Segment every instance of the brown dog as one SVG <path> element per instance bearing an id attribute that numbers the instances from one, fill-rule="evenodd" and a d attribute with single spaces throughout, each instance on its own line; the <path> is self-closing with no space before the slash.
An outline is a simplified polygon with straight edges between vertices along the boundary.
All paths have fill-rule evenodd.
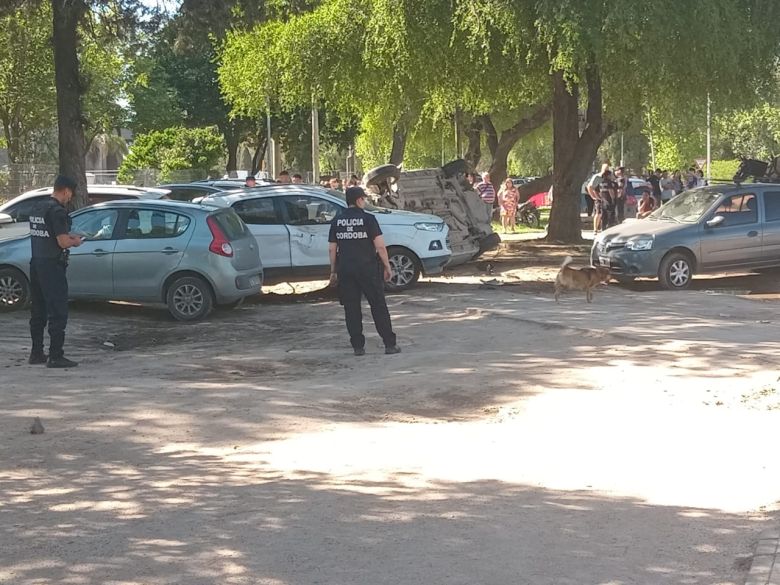
<path id="1" fill-rule="evenodd" d="M 586 293 L 586 299 L 589 304 L 592 300 L 592 289 L 602 283 L 607 284 L 610 279 L 610 273 L 609 268 L 600 266 L 596 267 L 571 267 L 569 266 L 572 261 L 572 257 L 566 257 L 556 278 L 554 296 L 557 303 L 562 289 L 571 289 L 584 290 Z"/>

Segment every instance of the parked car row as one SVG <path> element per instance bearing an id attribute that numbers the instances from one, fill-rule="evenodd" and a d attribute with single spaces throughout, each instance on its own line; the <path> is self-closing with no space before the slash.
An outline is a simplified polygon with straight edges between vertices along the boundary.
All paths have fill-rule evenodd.
<path id="1" fill-rule="evenodd" d="M 71 250 L 69 272 L 71 299 L 115 300 L 166 304 L 171 315 L 180 320 L 197 320 L 207 315 L 215 305 L 230 305 L 259 292 L 263 283 L 327 278 L 329 273 L 328 234 L 331 220 L 348 206 L 342 193 L 313 186 L 272 184 L 249 189 L 218 190 L 212 185 L 168 185 L 159 189 L 89 186 L 91 205 L 72 213 L 73 231 L 87 238 L 82 245 Z M 384 233 L 393 273 L 389 288 L 400 291 L 414 284 L 421 274 L 439 274 L 451 258 L 447 226 L 441 218 L 431 215 L 378 208 L 367 208 L 375 214 Z M 29 215 L 34 206 L 52 193 L 43 188 L 17 197 L 0 209 L 0 311 L 21 308 L 29 303 Z M 192 196 L 193 202 L 181 201 Z"/>

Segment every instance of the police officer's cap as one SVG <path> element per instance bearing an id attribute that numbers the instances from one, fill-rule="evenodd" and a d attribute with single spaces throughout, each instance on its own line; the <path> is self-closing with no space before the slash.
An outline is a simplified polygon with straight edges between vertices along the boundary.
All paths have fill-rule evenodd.
<path id="1" fill-rule="evenodd" d="M 53 186 L 54 191 L 58 191 L 66 188 L 71 190 L 75 192 L 77 185 L 76 181 L 64 175 L 58 175 L 55 180 Z"/>
<path id="2" fill-rule="evenodd" d="M 362 187 L 354 186 L 346 189 L 345 195 L 348 206 L 355 206 L 358 199 L 368 197 Z"/>

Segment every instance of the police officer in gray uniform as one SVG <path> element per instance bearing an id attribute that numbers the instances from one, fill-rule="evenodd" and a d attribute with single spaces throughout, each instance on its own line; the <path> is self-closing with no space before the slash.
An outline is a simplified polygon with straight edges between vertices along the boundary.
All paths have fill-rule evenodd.
<path id="1" fill-rule="evenodd" d="M 401 351 L 397 344 L 384 294 L 384 282 L 390 280 L 392 273 L 381 230 L 375 217 L 364 211 L 366 204 L 366 194 L 361 187 L 349 187 L 345 194 L 349 208 L 341 213 L 332 221 L 329 236 L 329 244 L 331 271 L 331 285 L 338 285 L 340 300 L 345 312 L 345 320 L 355 356 L 365 355 L 365 338 L 363 334 L 361 299 L 364 295 L 369 303 L 376 328 L 384 343 L 386 354 L 395 354 Z"/>
<path id="2" fill-rule="evenodd" d="M 81 237 L 70 233 L 71 220 L 65 207 L 74 195 L 77 183 L 68 177 L 60 176 L 55 179 L 52 196 L 35 206 L 29 218 L 30 226 L 32 255 L 30 268 L 31 310 L 30 329 L 32 341 L 32 349 L 29 359 L 29 364 L 44 364 L 52 368 L 71 368 L 79 364 L 64 357 L 64 342 L 68 313 L 68 286 L 66 274 L 69 248 L 78 246 L 83 242 Z M 50 342 L 49 356 L 44 353 L 44 329 L 48 323 Z"/>

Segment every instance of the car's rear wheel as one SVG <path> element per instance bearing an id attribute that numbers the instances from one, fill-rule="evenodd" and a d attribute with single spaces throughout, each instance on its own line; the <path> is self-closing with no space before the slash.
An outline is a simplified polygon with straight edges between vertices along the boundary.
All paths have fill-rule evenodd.
<path id="1" fill-rule="evenodd" d="M 393 273 L 390 281 L 385 284 L 388 291 L 399 291 L 413 286 L 418 280 L 421 272 L 420 263 L 414 254 L 404 248 L 392 247 L 388 249 L 389 262 Z"/>
<path id="2" fill-rule="evenodd" d="M 206 281 L 199 277 L 193 276 L 183 276 L 173 281 L 167 291 L 166 300 L 169 311 L 174 318 L 180 321 L 195 321 L 206 317 L 212 310 L 214 303 L 214 298 L 210 287 Z"/>
<path id="3" fill-rule="evenodd" d="M 363 178 L 364 184 L 368 186 L 377 185 L 385 181 L 393 180 L 396 181 L 400 178 L 400 170 L 396 165 L 390 164 L 386 164 L 372 169 L 365 173 Z"/>
<path id="4" fill-rule="evenodd" d="M 658 275 L 659 281 L 662 286 L 669 290 L 683 290 L 690 286 L 693 274 L 693 263 L 690 255 L 683 252 L 672 252 L 666 255 L 660 265 Z"/>
<path id="5" fill-rule="evenodd" d="M 5 312 L 24 308 L 28 305 L 30 298 L 30 289 L 29 282 L 22 272 L 14 268 L 0 268 L 0 312 Z"/>

